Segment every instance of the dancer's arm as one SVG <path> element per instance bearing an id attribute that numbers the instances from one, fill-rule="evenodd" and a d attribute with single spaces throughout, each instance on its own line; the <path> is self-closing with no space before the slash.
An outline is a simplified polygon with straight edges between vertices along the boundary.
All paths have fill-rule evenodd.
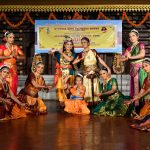
<path id="1" fill-rule="evenodd" d="M 115 93 L 117 89 L 118 88 L 114 85 L 113 85 L 111 90 L 107 91 L 108 92 L 101 93 L 101 96 L 109 95 Z"/>
<path id="2" fill-rule="evenodd" d="M 111 71 L 109 67 L 108 66 L 101 57 L 97 55 L 100 65 L 101 64 L 106 68 L 107 68 L 109 74 L 111 74 Z"/>
<path id="3" fill-rule="evenodd" d="M 13 100 L 18 104 L 22 106 L 25 106 L 25 103 L 20 102 L 14 94 L 10 88 L 9 89 L 9 94 L 12 100 Z"/>
<path id="4" fill-rule="evenodd" d="M 140 53 L 135 56 L 132 56 L 128 54 L 127 57 L 131 60 L 137 59 L 141 59 L 145 57 L 145 48 L 144 44 L 141 43 L 139 46 L 140 50 Z"/>
<path id="5" fill-rule="evenodd" d="M 141 50 L 139 54 L 135 56 L 132 56 L 128 55 L 128 59 L 132 60 L 137 59 L 141 59 L 145 57 L 145 50 Z"/>
<path id="6" fill-rule="evenodd" d="M 133 102 L 142 98 L 148 94 L 150 93 L 150 88 L 144 91 L 136 97 L 134 98 L 136 99 L 132 99 Z"/>
<path id="7" fill-rule="evenodd" d="M 78 63 L 84 59 L 84 57 L 83 55 L 80 59 L 79 56 L 76 56 L 78 57 L 74 60 L 72 64 L 74 64 L 74 65 Z"/>

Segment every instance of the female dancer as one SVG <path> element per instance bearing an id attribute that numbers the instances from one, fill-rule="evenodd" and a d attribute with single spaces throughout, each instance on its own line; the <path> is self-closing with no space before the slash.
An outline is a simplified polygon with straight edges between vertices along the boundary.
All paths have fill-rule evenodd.
<path id="1" fill-rule="evenodd" d="M 67 87 L 67 81 L 70 81 L 71 86 L 74 82 L 74 70 L 72 65 L 72 61 L 75 59 L 76 55 L 74 52 L 74 45 L 72 39 L 68 37 L 64 42 L 63 47 L 63 49 L 61 49 L 58 51 L 55 50 L 57 49 L 52 49 L 51 51 L 54 55 L 57 60 L 56 67 L 55 79 L 54 79 L 56 86 L 56 93 L 60 103 L 62 104 L 67 97 L 66 98 L 66 94 L 65 90 Z"/>
<path id="2" fill-rule="evenodd" d="M 150 58 L 145 58 L 143 62 L 143 68 L 148 74 L 149 75 L 145 78 L 142 88 L 138 94 L 133 97 L 135 98 L 131 99 L 131 101 L 127 104 L 134 103 L 136 101 L 138 101 L 143 98 L 144 98 L 145 103 L 141 110 L 140 109 L 140 113 L 139 116 L 136 116 L 135 119 L 143 119 L 146 115 L 150 114 Z"/>
<path id="3" fill-rule="evenodd" d="M 76 75 L 75 80 L 75 84 L 74 86 L 70 88 L 70 92 L 71 94 L 70 99 L 66 99 L 65 102 L 65 107 L 64 111 L 65 111 L 69 113 L 78 114 L 89 114 L 90 112 L 90 111 L 87 107 L 87 105 L 84 99 L 84 95 L 86 90 L 85 86 L 82 84 L 83 80 L 83 76 L 81 74 L 77 74 L 79 75 Z"/>
<path id="4" fill-rule="evenodd" d="M 96 96 L 100 97 L 103 101 L 94 109 L 93 113 L 98 115 L 111 116 L 124 116 L 126 113 L 128 108 L 127 105 L 125 105 L 123 101 L 125 98 L 122 93 L 118 90 L 118 84 L 116 79 L 115 78 L 111 78 L 109 74 L 108 75 L 108 70 L 105 68 L 100 71 L 100 76 L 102 77 L 103 81 L 103 82 L 100 87 L 100 93 L 95 93 Z"/>
<path id="5" fill-rule="evenodd" d="M 132 97 L 138 94 L 142 86 L 143 82 L 147 75 L 147 74 L 142 68 L 142 62 L 145 56 L 145 48 L 144 44 L 139 42 L 139 32 L 136 30 L 134 29 L 130 31 L 129 36 L 130 42 L 133 44 L 128 48 L 127 48 L 124 55 L 125 57 L 120 59 L 119 61 L 129 61 L 130 63 L 130 74 L 131 78 L 130 85 L 130 96 Z"/>
<path id="6" fill-rule="evenodd" d="M 1 107 L 2 105 L 4 109 L 0 109 L 2 110 L 1 111 L 3 110 L 3 112 L 1 112 L 1 118 L 3 120 L 12 119 L 16 119 L 24 117 L 26 117 L 25 108 L 24 110 L 25 104 L 25 103 L 20 102 L 13 93 L 10 87 L 9 86 L 8 81 L 7 83 L 6 79 L 9 74 L 9 67 L 6 65 L 2 64 L 0 68 L 0 101 Z"/>
<path id="7" fill-rule="evenodd" d="M 99 70 L 98 63 L 102 64 L 105 67 L 111 72 L 109 68 L 106 64 L 98 55 L 95 49 L 90 49 L 90 41 L 87 37 L 83 37 L 81 40 L 82 47 L 84 48 L 83 52 L 79 54 L 77 58 L 74 60 L 73 64 L 78 64 L 76 63 L 82 62 L 83 68 L 83 75 L 84 73 L 83 81 L 83 85 L 86 86 L 86 92 L 84 98 L 87 103 L 88 101 L 88 105 L 89 105 L 93 104 L 92 97 L 92 92 L 91 85 L 92 87 L 92 82 L 90 78 L 90 75 L 95 75 L 94 81 L 94 91 L 97 93 L 99 93 Z M 100 100 L 99 99 L 98 97 L 94 97 L 94 103 L 96 103 Z"/>
<path id="8" fill-rule="evenodd" d="M 45 84 L 45 81 L 41 74 L 43 73 L 44 65 L 42 61 L 42 59 L 40 55 L 38 54 L 34 56 L 32 64 L 32 70 L 30 74 L 29 74 L 27 79 L 25 83 L 25 87 L 20 91 L 19 96 L 18 96 L 21 101 L 26 102 L 29 108 L 30 109 L 26 110 L 27 112 L 28 113 L 32 113 L 45 114 L 47 112 L 46 107 L 46 106 L 42 100 L 38 95 L 38 92 L 42 90 L 46 91 L 47 93 L 52 87 L 53 86 L 49 86 Z"/>
<path id="9" fill-rule="evenodd" d="M 3 63 L 8 64 L 10 67 L 10 75 L 8 79 L 9 84 L 11 89 L 16 96 L 17 94 L 18 78 L 17 70 L 17 66 L 16 61 L 19 60 L 24 60 L 25 58 L 25 57 L 21 49 L 16 45 L 14 43 L 15 36 L 14 33 L 7 31 L 4 36 L 6 37 L 4 38 L 6 42 L 4 45 L 0 45 L 0 59 L 1 59 Z"/>

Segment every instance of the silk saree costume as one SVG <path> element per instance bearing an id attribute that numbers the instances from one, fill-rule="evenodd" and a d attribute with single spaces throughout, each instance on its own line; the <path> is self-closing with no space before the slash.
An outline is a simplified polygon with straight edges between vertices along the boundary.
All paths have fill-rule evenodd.
<path id="1" fill-rule="evenodd" d="M 75 75 L 74 70 L 72 64 L 73 63 L 69 61 L 64 58 L 60 53 L 56 51 L 54 54 L 54 55 L 57 60 L 56 65 L 56 69 L 54 78 L 54 82 L 56 85 L 56 94 L 58 98 L 58 99 L 60 102 L 64 102 L 64 101 L 67 97 L 65 91 L 64 86 L 66 83 L 72 85 L 74 84 L 74 73 Z M 65 52 L 63 52 L 67 55 L 71 57 L 72 56 L 74 60 L 76 56 L 76 54 L 71 52 L 69 53 Z"/>
<path id="2" fill-rule="evenodd" d="M 38 92 L 42 90 L 43 89 L 37 88 L 32 84 L 33 79 L 38 85 L 45 85 L 45 81 L 43 77 L 41 75 L 37 76 L 32 72 L 31 72 L 27 79 L 25 83 L 25 87 L 20 91 L 18 96 L 20 100 L 21 101 L 27 103 L 27 104 L 29 107 L 26 111 L 30 113 L 34 112 L 45 113 L 46 111 L 46 106 L 43 101 L 38 95 Z"/>
<path id="3" fill-rule="evenodd" d="M 138 94 L 143 84 L 144 80 L 147 76 L 147 74 L 142 68 L 142 63 L 143 59 L 138 59 L 136 60 L 130 60 L 130 73 L 129 73 L 131 77 L 130 84 L 130 96 L 133 97 L 133 96 Z M 143 43 L 139 43 L 131 49 L 131 47 L 130 47 L 126 50 L 129 51 L 131 54 L 131 56 L 135 56 L 139 54 L 141 50 L 143 50 L 145 46 L 144 45 Z"/>
<path id="4" fill-rule="evenodd" d="M 98 105 L 97 106 L 94 110 L 93 113 L 97 115 L 110 116 L 124 116 L 126 113 L 128 109 L 128 107 L 123 103 L 125 98 L 122 93 L 118 90 L 118 84 L 116 79 L 115 78 L 111 78 L 105 85 L 103 84 L 100 85 L 100 92 L 103 93 L 111 90 L 112 88 L 112 86 L 116 86 L 116 88 L 117 88 L 115 92 L 111 94 L 102 96 L 103 101 Z"/>
<path id="5" fill-rule="evenodd" d="M 85 101 L 89 103 L 89 104 L 93 102 L 92 99 L 92 90 L 91 88 L 92 84 L 91 79 L 87 78 L 87 76 L 90 71 L 94 71 L 94 72 L 98 70 L 98 64 L 97 55 L 96 51 L 91 49 L 92 50 L 89 50 L 85 57 L 83 61 L 83 73 L 84 75 L 83 80 L 83 84 L 86 88 L 86 92 L 84 96 Z M 95 77 L 97 78 L 94 78 L 94 92 L 99 93 L 99 77 Z M 98 97 L 94 97 L 94 102 L 98 102 L 99 100 L 99 98 Z"/>
<path id="6" fill-rule="evenodd" d="M 79 91 L 77 91 L 75 87 L 72 87 L 70 90 L 71 94 L 70 99 L 66 99 L 65 102 L 65 106 L 64 111 L 69 112 L 67 113 L 78 114 L 89 114 L 90 112 L 91 111 L 87 108 L 87 104 L 83 98 L 84 98 L 84 95 Z M 81 89 L 81 90 L 86 87 L 82 86 Z"/>
<path id="7" fill-rule="evenodd" d="M 144 97 L 145 104 L 144 105 L 140 111 L 140 116 L 144 117 L 145 116 L 149 114 L 150 114 L 150 93 L 145 96 Z M 150 87 L 150 80 L 147 76 L 144 81 L 142 89 L 146 90 L 145 91 L 149 89 Z"/>
<path id="8" fill-rule="evenodd" d="M 2 101 L 0 100 L 1 109 L 2 107 L 4 108 L 0 110 L 1 111 L 0 114 L 1 114 L 0 118 L 3 119 L 3 118 L 8 119 L 16 119 L 26 117 L 26 115 L 25 108 L 21 106 L 16 103 L 8 96 L 9 94 L 9 88 L 10 88 L 8 83 L 7 81 L 3 81 L 3 79 L 0 79 L 0 97 L 4 99 L 4 101 Z"/>
<path id="9" fill-rule="evenodd" d="M 17 66 L 16 62 L 17 60 L 17 56 L 24 56 L 23 52 L 22 51 L 17 45 L 13 45 L 11 49 L 8 49 L 5 45 L 1 45 L 0 48 L 0 55 L 3 56 L 9 56 L 13 55 L 16 56 L 8 59 L 3 60 L 3 63 L 9 66 L 10 70 L 10 75 L 8 79 L 9 84 L 11 89 L 15 95 L 17 95 L 18 79 Z"/>

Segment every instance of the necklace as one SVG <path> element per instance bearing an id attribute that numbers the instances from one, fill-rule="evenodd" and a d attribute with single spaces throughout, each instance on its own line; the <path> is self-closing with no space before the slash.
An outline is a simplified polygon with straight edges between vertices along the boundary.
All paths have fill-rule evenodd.
<path id="1" fill-rule="evenodd" d="M 12 45 L 10 49 L 10 46 L 6 43 L 5 45 L 7 49 L 8 49 L 11 54 L 12 57 L 15 53 L 14 52 L 14 46 Z"/>
<path id="2" fill-rule="evenodd" d="M 132 44 L 132 47 L 134 47 L 140 42 L 136 42 L 138 43 Z"/>
<path id="3" fill-rule="evenodd" d="M 2 88 L 4 91 L 4 93 L 7 93 L 8 91 L 8 86 L 6 82 L 7 81 L 4 81 L 1 77 L 0 79 L 2 84 Z"/>

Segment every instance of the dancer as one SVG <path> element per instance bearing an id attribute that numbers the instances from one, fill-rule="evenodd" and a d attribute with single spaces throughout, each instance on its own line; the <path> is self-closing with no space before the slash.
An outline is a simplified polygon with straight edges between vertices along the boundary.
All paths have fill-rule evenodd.
<path id="1" fill-rule="evenodd" d="M 142 62 L 145 56 L 145 48 L 144 44 L 139 42 L 139 32 L 136 30 L 134 29 L 130 31 L 129 36 L 130 41 L 132 45 L 126 49 L 124 56 L 118 61 L 129 61 L 130 63 L 130 74 L 131 78 L 130 85 L 130 96 L 132 97 L 138 94 L 143 84 L 144 79 L 147 77 L 147 73 L 142 69 Z"/>
<path id="2" fill-rule="evenodd" d="M 1 64 L 0 69 L 0 101 L 1 107 L 2 105 L 4 109 L 1 109 L 0 115 L 1 114 L 0 118 L 1 120 L 16 119 L 24 117 L 26 117 L 25 109 L 24 106 L 25 108 L 25 103 L 20 102 L 13 93 L 10 87 L 9 86 L 8 81 L 7 83 L 6 79 L 9 74 L 9 70 L 10 70 L 8 66 L 4 64 Z"/>
<path id="3" fill-rule="evenodd" d="M 92 79 L 89 77 L 94 77 L 93 82 L 94 86 L 93 84 L 94 89 L 93 90 L 97 93 L 99 93 L 99 68 L 98 63 L 102 64 L 102 65 L 108 69 L 109 73 L 111 72 L 109 68 L 106 64 L 98 55 L 95 49 L 90 49 L 90 41 L 87 37 L 83 37 L 81 40 L 82 47 L 84 48 L 83 50 L 74 61 L 73 64 L 78 64 L 76 63 L 82 62 L 83 67 L 82 71 L 83 70 L 84 77 L 83 78 L 83 85 L 86 86 L 86 92 L 84 98 L 87 103 L 88 101 L 88 105 L 93 105 L 92 94 Z M 98 97 L 94 97 L 94 103 L 100 102 Z"/>
<path id="4" fill-rule="evenodd" d="M 65 90 L 67 87 L 67 81 L 70 81 L 71 86 L 74 82 L 74 70 L 72 65 L 72 61 L 75 59 L 76 55 L 74 52 L 74 46 L 73 41 L 70 37 L 66 37 L 66 38 L 63 44 L 63 49 L 59 49 L 57 52 L 56 49 L 52 49 L 51 51 L 54 55 L 57 60 L 56 66 L 56 70 L 55 74 L 54 81 L 56 85 L 56 93 L 60 103 L 63 105 L 65 99 L 67 98 Z"/>
<path id="5" fill-rule="evenodd" d="M 38 54 L 34 56 L 32 64 L 32 70 L 30 74 L 29 74 L 27 79 L 25 83 L 25 87 L 20 91 L 18 96 L 20 101 L 27 103 L 28 107 L 28 109 L 26 109 L 26 112 L 30 114 L 43 114 L 47 113 L 46 105 L 44 103 L 42 99 L 38 96 L 38 92 L 40 91 L 44 91 L 48 92 L 54 86 L 50 85 L 46 85 L 45 82 L 45 81 L 41 74 L 43 73 L 44 68 L 44 64 L 43 64 L 41 56 Z"/>
<path id="6" fill-rule="evenodd" d="M 71 94 L 70 99 L 66 99 L 65 102 L 65 107 L 64 111 L 69 112 L 67 113 L 80 114 L 89 114 L 90 112 L 91 111 L 87 108 L 87 104 L 84 99 L 84 95 L 86 90 L 85 86 L 83 84 L 83 76 L 81 74 L 77 74 L 79 75 L 76 75 L 75 80 L 75 84 L 74 86 L 70 88 L 70 92 Z"/>
<path id="7" fill-rule="evenodd" d="M 17 95 L 18 79 L 17 66 L 16 61 L 19 60 L 24 60 L 25 58 L 24 54 L 20 48 L 18 48 L 20 47 L 14 44 L 15 37 L 14 33 L 7 31 L 4 35 L 5 38 L 3 39 L 6 41 L 5 45 L 0 45 L 0 59 L 1 59 L 3 63 L 8 64 L 10 67 L 10 75 L 8 79 L 9 84 L 11 89 L 15 95 Z"/>
<path id="8" fill-rule="evenodd" d="M 103 80 L 103 82 L 100 87 L 100 93 L 95 93 L 96 96 L 101 98 L 102 102 L 94 109 L 93 113 L 98 115 L 111 116 L 123 116 L 127 113 L 128 107 L 128 106 L 124 104 L 124 100 L 127 98 L 119 91 L 118 86 L 117 80 L 114 78 L 110 78 L 112 77 L 108 74 L 108 70 L 106 68 L 102 68 L 100 72 L 100 75 Z"/>
<path id="9" fill-rule="evenodd" d="M 138 94 L 133 97 L 134 98 L 130 100 L 128 104 L 133 103 L 140 100 L 140 99 L 144 98 L 145 103 L 141 110 L 140 109 L 139 117 L 138 114 L 135 118 L 135 119 L 139 119 L 139 120 L 143 119 L 146 115 L 150 114 L 150 58 L 148 57 L 149 58 L 145 58 L 143 62 L 143 68 L 148 74 L 149 75 L 145 78 L 142 88 Z"/>

